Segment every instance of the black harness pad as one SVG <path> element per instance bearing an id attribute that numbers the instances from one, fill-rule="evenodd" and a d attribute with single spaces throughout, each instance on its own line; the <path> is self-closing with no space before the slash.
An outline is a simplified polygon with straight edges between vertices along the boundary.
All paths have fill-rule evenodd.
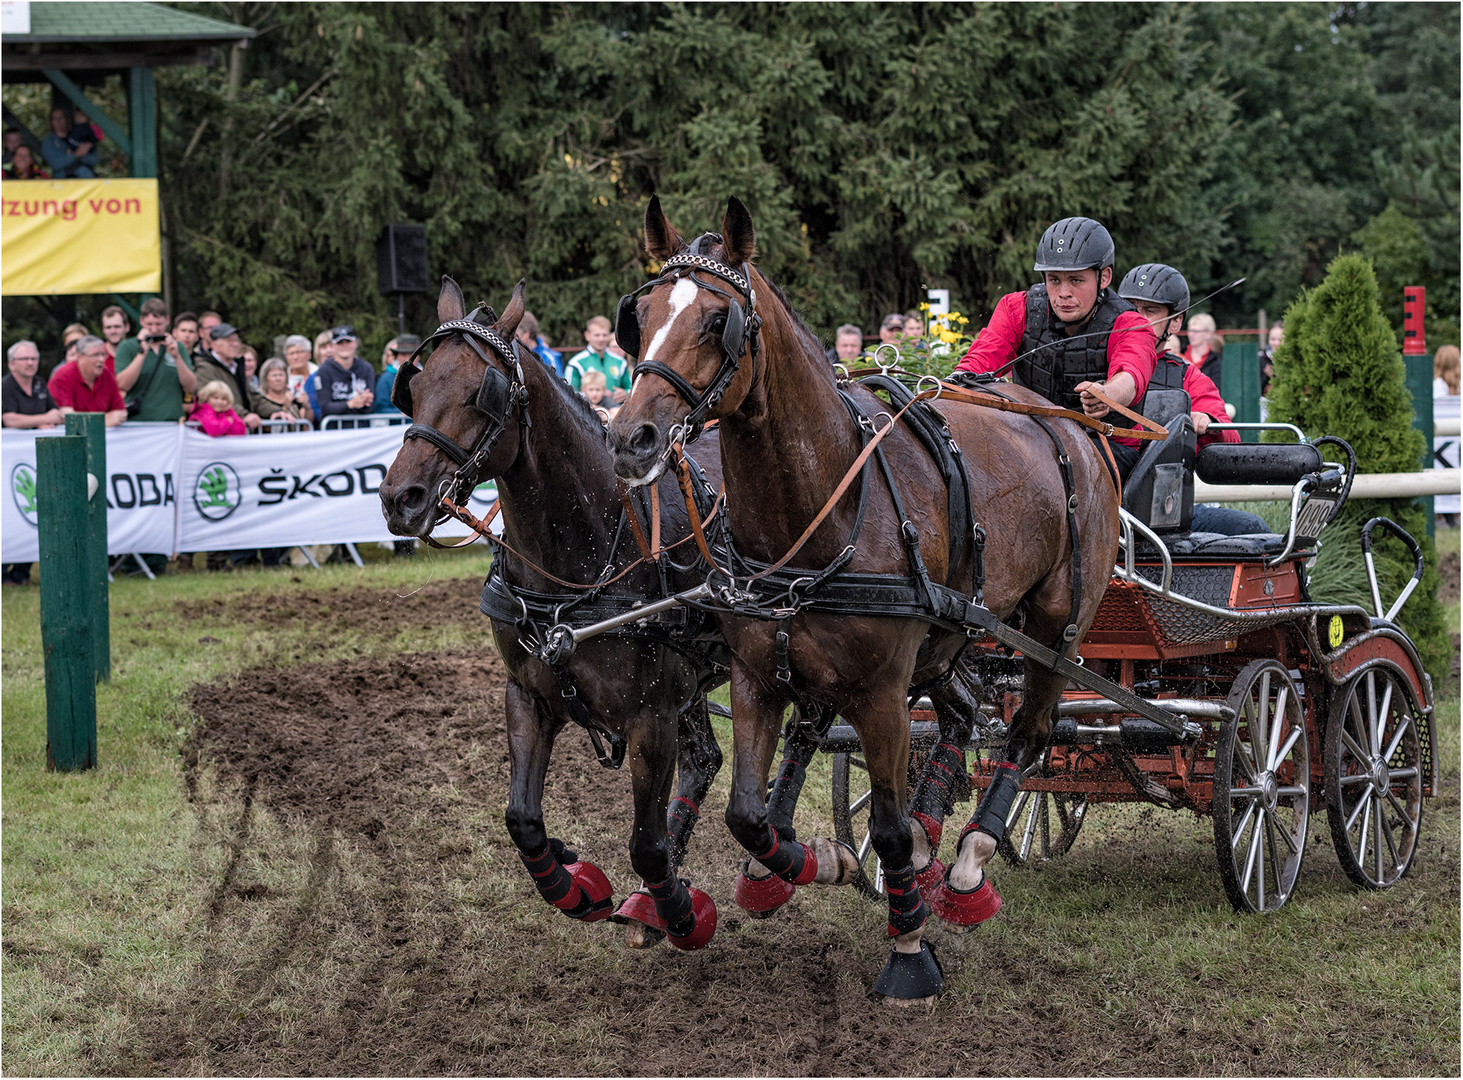
<path id="1" fill-rule="evenodd" d="M 410 390 L 410 382 L 415 373 L 419 370 L 414 362 L 409 361 L 400 366 L 393 384 L 390 399 L 391 404 L 405 415 L 411 416 L 413 412 L 412 401 Z"/>

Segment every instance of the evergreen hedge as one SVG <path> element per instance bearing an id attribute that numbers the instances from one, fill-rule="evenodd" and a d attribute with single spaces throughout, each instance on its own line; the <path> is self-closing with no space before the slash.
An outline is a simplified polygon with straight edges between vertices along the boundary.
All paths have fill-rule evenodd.
<path id="1" fill-rule="evenodd" d="M 1286 335 L 1275 357 L 1275 375 L 1271 388 L 1269 420 L 1297 424 L 1311 438 L 1329 434 L 1345 439 L 1356 450 L 1359 473 L 1418 472 L 1425 447 L 1422 434 L 1413 427 L 1414 409 L 1397 340 L 1381 308 L 1377 281 L 1370 258 L 1356 253 L 1339 256 L 1330 263 L 1324 281 L 1313 290 L 1305 290 L 1286 312 Z M 1318 565 L 1351 555 L 1342 548 L 1359 544 L 1361 526 L 1372 516 L 1389 516 L 1422 543 L 1428 567 L 1422 582 L 1397 618 L 1416 642 L 1427 670 L 1438 674 L 1450 670 L 1450 646 L 1437 597 L 1439 584 L 1435 547 L 1427 535 L 1427 504 L 1413 498 L 1351 500 L 1324 536 Z M 1389 538 L 1373 548 L 1384 603 L 1389 603 L 1413 572 L 1412 559 L 1400 543 Z M 1365 584 L 1353 581 L 1334 595 L 1326 595 L 1325 579 L 1340 580 L 1337 575 L 1316 574 L 1315 600 L 1356 603 L 1372 610 Z"/>

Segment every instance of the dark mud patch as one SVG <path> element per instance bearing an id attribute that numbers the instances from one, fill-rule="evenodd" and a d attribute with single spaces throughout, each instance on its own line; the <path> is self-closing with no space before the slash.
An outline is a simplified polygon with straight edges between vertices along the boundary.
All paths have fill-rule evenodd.
<path id="1" fill-rule="evenodd" d="M 1209 1021 L 1231 1003 L 1233 970 L 1218 965 L 1212 984 L 1149 986 L 1146 966 L 1092 971 L 1084 925 L 1102 915 L 1077 903 L 1089 875 L 1119 905 L 1110 881 L 1114 866 L 1133 876 L 1131 891 L 1192 892 L 1195 872 L 1208 899 L 1175 901 L 1180 924 L 1222 900 L 1205 842 L 1188 858 L 1162 839 L 1174 819 L 1158 814 L 1136 835 L 1065 863 L 1060 917 L 1032 886 L 1042 880 L 1001 867 L 992 872 L 1008 902 L 999 919 L 961 943 L 935 932 L 948 988 L 934 1015 L 889 1009 L 867 996 L 887 953 L 884 911 L 846 892 L 803 890 L 769 920 L 749 920 L 731 901 L 740 857 L 720 819 L 725 795 L 710 798 L 683 873 L 721 909 L 716 939 L 704 952 L 626 951 L 614 924 L 574 924 L 541 903 L 509 842 L 502 819 L 509 784 L 502 716 L 503 670 L 493 652 L 463 650 L 248 672 L 193 691 L 199 721 L 185 762 L 203 830 L 222 851 L 220 877 L 207 920 L 192 943 L 201 957 L 185 992 L 125 1002 L 135 1026 L 116 1048 L 94 1053 L 94 1072 L 212 1075 L 967 1075 L 1214 1074 L 1236 1066 L 1253 1073 L 1327 1072 L 1323 1037 L 1271 1043 L 1245 1035 L 1246 1024 Z M 582 732 L 561 734 L 544 792 L 548 828 L 605 869 L 619 898 L 637 885 L 624 852 L 631 827 L 630 764 L 618 773 L 599 767 Z M 1266 1006 L 1293 1021 L 1328 1008 L 1322 964 L 1293 978 Z M 1359 1030 L 1385 1020 L 1338 1005 L 1318 1030 Z M 1409 1058 L 1407 1071 L 1445 1071 L 1456 1022 L 1429 1061 Z M 1160 929 L 1168 915 L 1153 911 L 1159 939 L 1133 948 L 1192 947 Z M 1362 1053 L 1360 1072 L 1397 1073 L 1395 1061 Z M 1442 1034 L 1448 1024 L 1444 1002 L 1426 1018 Z M 1425 869 L 1456 880 L 1456 843 L 1448 864 Z M 1153 859 L 1183 882 L 1154 881 Z"/>
<path id="2" fill-rule="evenodd" d="M 1450 551 L 1439 554 L 1438 567 L 1441 581 L 1438 596 L 1441 603 L 1455 603 L 1459 601 L 1460 591 L 1460 553 Z"/>
<path id="3" fill-rule="evenodd" d="M 243 593 L 179 603 L 180 614 L 201 624 L 270 623 L 300 622 L 311 625 L 327 621 L 333 628 L 388 636 L 406 627 L 435 625 L 445 622 L 468 622 L 481 625 L 486 633 L 487 623 L 477 607 L 482 581 L 476 577 L 433 580 L 419 587 L 385 589 L 356 586 L 334 586 L 324 589 L 301 589 L 287 592 Z"/>

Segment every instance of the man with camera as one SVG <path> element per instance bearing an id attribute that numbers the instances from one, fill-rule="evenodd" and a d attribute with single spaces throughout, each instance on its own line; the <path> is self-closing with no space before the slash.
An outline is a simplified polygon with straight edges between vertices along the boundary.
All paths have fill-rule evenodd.
<path id="1" fill-rule="evenodd" d="M 188 352 L 168 330 L 169 319 L 166 305 L 161 299 L 151 298 L 141 305 L 141 333 L 135 338 L 129 338 L 118 346 L 116 358 L 116 381 L 126 398 L 128 418 L 135 421 L 176 422 L 184 415 L 183 396 L 194 392 L 198 381 L 189 361 Z"/>

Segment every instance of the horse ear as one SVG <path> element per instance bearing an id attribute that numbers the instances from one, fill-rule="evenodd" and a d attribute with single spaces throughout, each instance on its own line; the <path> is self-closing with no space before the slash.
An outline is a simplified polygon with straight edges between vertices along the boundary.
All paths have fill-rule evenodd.
<path id="1" fill-rule="evenodd" d="M 722 224 L 724 262 L 734 267 L 751 261 L 755 253 L 755 236 L 751 216 L 744 204 L 733 195 L 729 200 L 727 211 Z"/>
<path id="2" fill-rule="evenodd" d="M 526 279 L 521 279 L 515 287 L 511 298 L 503 314 L 498 320 L 494 327 L 506 340 L 512 341 L 526 308 Z"/>
<path id="3" fill-rule="evenodd" d="M 663 260 L 685 247 L 685 242 L 678 232 L 672 227 L 662 210 L 657 193 L 648 204 L 645 219 L 646 246 L 649 254 L 656 259 Z"/>
<path id="4" fill-rule="evenodd" d="M 464 316 L 466 309 L 464 296 L 459 286 L 450 276 L 444 275 L 442 279 L 442 287 L 437 308 L 439 323 L 460 319 Z"/>

